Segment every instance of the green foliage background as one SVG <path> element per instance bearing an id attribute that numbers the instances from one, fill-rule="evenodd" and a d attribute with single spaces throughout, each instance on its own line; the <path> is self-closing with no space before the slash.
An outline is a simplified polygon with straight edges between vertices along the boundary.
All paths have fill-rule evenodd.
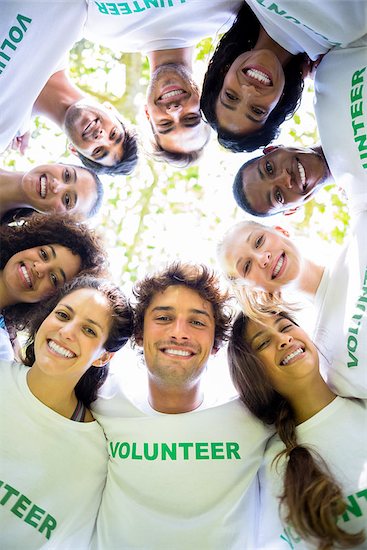
<path id="1" fill-rule="evenodd" d="M 149 65 L 144 56 L 113 51 L 103 46 L 82 40 L 71 50 L 69 71 L 72 78 L 81 89 L 101 102 L 108 101 L 116 107 L 127 121 L 139 127 L 142 151 L 137 171 L 130 177 L 103 177 L 105 189 L 105 200 L 100 214 L 90 223 L 102 232 L 110 249 L 115 277 L 120 283 L 132 283 L 148 270 L 170 259 L 181 257 L 216 264 L 215 253 L 216 244 L 228 227 L 244 217 L 233 201 L 231 187 L 234 176 L 239 167 L 250 155 L 235 155 L 222 149 L 213 135 L 203 158 L 197 166 L 184 170 L 153 161 L 144 155 L 143 149 L 146 145 L 149 131 L 142 115 L 146 87 L 149 79 Z M 305 205 L 291 223 L 296 234 L 341 244 L 345 237 L 349 222 L 348 208 L 342 196 L 334 185 L 329 185 L 317 195 L 317 199 Z M 3 166 L 27 170 L 33 165 L 56 161 L 75 162 L 68 150 L 66 137 L 57 127 L 39 116 L 33 121 L 31 146 L 23 159 L 15 151 L 8 151 L 3 158 Z M 306 104 L 282 130 L 281 141 L 293 145 L 307 146 L 319 141 L 311 103 L 313 91 L 311 82 L 305 89 Z M 209 38 L 197 45 L 195 67 L 202 75 L 214 45 Z M 271 219 L 271 223 L 278 223 L 278 216 Z"/>

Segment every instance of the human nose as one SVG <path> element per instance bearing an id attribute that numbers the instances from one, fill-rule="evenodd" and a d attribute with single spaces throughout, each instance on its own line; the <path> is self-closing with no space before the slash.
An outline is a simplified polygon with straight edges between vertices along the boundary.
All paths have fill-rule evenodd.
<path id="1" fill-rule="evenodd" d="M 187 329 L 187 325 L 183 319 L 176 319 L 174 323 L 171 326 L 171 338 L 175 340 L 184 340 L 188 339 Z"/>
<path id="2" fill-rule="evenodd" d="M 63 324 L 59 329 L 59 333 L 61 337 L 65 340 L 74 340 L 75 338 L 75 327 L 72 319 L 67 322 Z"/>
<path id="3" fill-rule="evenodd" d="M 288 189 L 292 189 L 291 173 L 290 175 L 286 168 L 284 168 L 279 175 L 277 179 L 276 177 L 275 183 Z"/>
<path id="4" fill-rule="evenodd" d="M 167 106 L 166 110 L 176 121 L 176 119 L 180 114 L 181 113 L 183 108 L 181 104 L 177 103 L 172 103 Z"/>
<path id="5" fill-rule="evenodd" d="M 47 269 L 45 265 L 40 262 L 37 261 L 33 263 L 33 269 L 35 274 L 37 278 L 41 279 L 43 278 L 45 274 Z"/>
<path id="6" fill-rule="evenodd" d="M 258 263 L 261 268 L 266 268 L 269 263 L 271 259 L 271 253 L 267 251 L 262 251 L 264 252 L 259 253 L 257 257 Z"/>
<path id="7" fill-rule="evenodd" d="M 104 136 L 104 129 L 102 128 L 97 128 L 93 133 L 93 139 L 97 141 L 103 138 Z"/>
<path id="8" fill-rule="evenodd" d="M 56 194 L 60 192 L 62 190 L 63 184 L 61 181 L 56 178 L 52 178 L 50 185 L 50 188 L 53 193 Z"/>
<path id="9" fill-rule="evenodd" d="M 289 333 L 279 332 L 278 334 L 277 332 L 278 345 L 278 349 L 285 349 L 293 343 L 293 338 Z"/>

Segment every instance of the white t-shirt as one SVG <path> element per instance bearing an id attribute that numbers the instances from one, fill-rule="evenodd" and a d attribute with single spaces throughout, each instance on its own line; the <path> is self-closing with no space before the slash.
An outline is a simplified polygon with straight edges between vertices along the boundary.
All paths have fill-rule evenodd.
<path id="1" fill-rule="evenodd" d="M 135 52 L 140 51 L 146 53 L 151 51 L 182 48 L 192 46 L 204 38 L 225 32 L 231 25 L 242 4 L 241 0 L 177 0 L 128 0 L 124 2 L 104 2 L 92 0 L 88 0 L 88 16 L 84 32 L 85 36 L 94 42 L 98 41 L 126 52 Z"/>
<path id="2" fill-rule="evenodd" d="M 315 297 L 316 320 L 313 339 L 320 352 L 320 369 L 324 378 L 338 395 L 367 398 L 367 248 L 366 244 L 367 224 L 367 211 L 363 211 L 355 217 L 349 239 L 332 269 L 325 271 Z"/>
<path id="3" fill-rule="evenodd" d="M 32 394 L 27 385 L 26 376 L 29 369 L 17 363 L 0 361 L 1 382 L 0 387 L 0 469 L 1 473 L 0 488 L 0 522 L 3 527 L 0 531 L 0 546 L 4 549 L 25 549 L 30 550 L 55 548 L 65 550 L 85 549 L 89 546 L 105 482 L 108 458 L 104 434 L 98 422 L 82 423 L 67 419 L 47 407 Z"/>
<path id="4" fill-rule="evenodd" d="M 305 51 L 312 60 L 316 60 L 319 55 L 325 53 L 334 46 L 343 47 L 362 38 L 366 34 L 367 4 L 366 0 L 276 0 L 246 0 L 269 35 L 290 53 L 295 54 Z"/>
<path id="5" fill-rule="evenodd" d="M 251 416 L 238 399 L 218 406 L 182 414 L 164 414 L 149 410 L 145 404 L 141 410 L 118 391 L 96 400 L 93 413 L 106 431 L 110 458 L 107 481 L 97 522 L 95 548 L 154 550 L 243 550 L 251 547 L 248 542 L 252 539 L 257 487 L 253 482 L 262 459 L 265 444 L 270 434 L 260 421 Z"/>
<path id="6" fill-rule="evenodd" d="M 317 69 L 315 77 L 315 112 L 323 150 L 332 174 L 337 184 L 344 187 L 349 197 L 349 204 L 352 215 L 359 211 L 367 210 L 367 57 L 367 46 L 332 50 L 324 57 Z"/>
<path id="7" fill-rule="evenodd" d="M 20 130 L 24 131 L 24 121 L 29 119 L 34 103 L 49 78 L 56 70 L 61 69 L 60 61 L 79 38 L 86 15 L 86 9 L 85 0 L 60 0 L 53 2 L 46 0 L 9 1 L 1 0 L 0 7 L 1 14 L 0 23 L 0 153 L 4 150 Z"/>
<path id="8" fill-rule="evenodd" d="M 4 317 L 0 313 L 0 360 L 8 361 L 12 361 L 14 358 L 14 353 L 12 345 L 10 341 L 10 337 L 5 325 Z"/>
<path id="9" fill-rule="evenodd" d="M 366 401 L 337 397 L 334 401 L 317 414 L 297 427 L 297 436 L 299 443 L 309 446 L 323 458 L 340 485 L 347 502 L 348 508 L 344 515 L 338 519 L 338 526 L 345 531 L 354 533 L 367 527 L 367 473 L 365 465 L 367 456 L 367 440 L 364 436 L 367 426 L 367 416 Z M 285 446 L 276 435 L 271 439 L 265 452 L 264 463 L 259 472 L 260 490 L 260 503 L 257 540 L 254 548 L 261 550 L 301 550 L 308 548 L 315 550 L 315 545 L 308 544 L 298 536 L 292 527 L 281 521 L 278 510 L 278 496 L 282 493 L 283 483 L 283 474 L 286 464 L 283 458 L 278 462 L 278 471 L 272 463 L 274 458 Z M 359 548 L 367 548 L 364 544 Z"/>

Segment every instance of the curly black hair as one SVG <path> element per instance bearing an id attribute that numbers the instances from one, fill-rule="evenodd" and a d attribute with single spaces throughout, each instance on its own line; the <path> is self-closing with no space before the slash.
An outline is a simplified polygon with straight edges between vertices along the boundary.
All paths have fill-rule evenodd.
<path id="1" fill-rule="evenodd" d="M 5 225 L 0 227 L 1 248 L 0 253 L 0 269 L 2 270 L 12 256 L 23 250 L 47 244 L 58 244 L 67 248 L 74 254 L 79 256 L 81 260 L 80 272 L 99 274 L 105 272 L 107 268 L 107 255 L 104 249 L 104 244 L 101 238 L 85 224 L 78 222 L 78 218 L 69 214 L 45 214 L 35 213 L 30 216 L 20 225 L 11 226 Z M 13 329 L 22 330 L 26 317 L 34 304 L 19 303 L 4 308 L 3 313 L 8 330 Z"/>
<path id="2" fill-rule="evenodd" d="M 217 99 L 223 84 L 224 79 L 230 67 L 236 58 L 245 51 L 253 49 L 258 39 L 260 28 L 260 24 L 257 18 L 248 5 L 244 3 L 232 27 L 222 37 L 210 61 L 204 80 L 201 97 L 201 108 L 206 120 L 217 133 L 219 144 L 233 152 L 250 152 L 267 145 L 279 135 L 279 127 L 286 119 L 291 117 L 300 104 L 304 84 L 302 68 L 308 55 L 302 53 L 294 56 L 284 68 L 285 84 L 282 97 L 271 113 L 263 126 L 257 131 L 250 134 L 235 134 L 221 128 L 218 121 L 215 108 Z"/>
<path id="3" fill-rule="evenodd" d="M 122 158 L 117 163 L 112 166 L 106 166 L 101 164 L 86 157 L 77 151 L 77 155 L 85 167 L 100 175 L 106 174 L 109 175 L 130 175 L 134 170 L 138 161 L 138 152 L 137 135 L 135 130 L 126 127 L 124 123 L 120 119 L 120 121 L 124 128 L 125 132 L 123 147 L 124 152 Z"/>

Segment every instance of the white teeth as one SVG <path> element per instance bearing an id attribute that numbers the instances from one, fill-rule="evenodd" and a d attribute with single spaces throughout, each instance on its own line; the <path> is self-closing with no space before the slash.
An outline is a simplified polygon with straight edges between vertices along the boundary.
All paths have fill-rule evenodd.
<path id="1" fill-rule="evenodd" d="M 160 99 L 165 99 L 179 95 L 186 92 L 185 91 L 181 89 L 179 90 L 174 90 L 166 93 L 161 96 Z"/>
<path id="2" fill-rule="evenodd" d="M 32 287 L 31 280 L 29 276 L 28 272 L 25 266 L 23 264 L 21 267 L 22 274 L 24 275 L 24 279 L 25 278 L 27 283 L 30 288 Z"/>
<path id="3" fill-rule="evenodd" d="M 301 348 L 299 348 L 293 352 L 285 357 L 281 362 L 281 365 L 287 365 L 291 359 L 303 353 L 303 349 Z"/>
<path id="4" fill-rule="evenodd" d="M 304 168 L 302 164 L 298 161 L 297 160 L 297 164 L 300 177 L 303 188 L 305 189 L 306 185 L 306 176 Z"/>
<path id="5" fill-rule="evenodd" d="M 59 355 L 63 356 L 61 357 L 71 358 L 75 357 L 75 354 L 59 345 L 55 342 L 53 340 L 49 340 L 48 343 L 49 348 L 53 351 Z"/>
<path id="6" fill-rule="evenodd" d="M 45 198 L 47 194 L 47 180 L 46 176 L 41 176 L 40 181 L 41 186 L 40 189 L 40 194 L 42 198 Z"/>
<path id="7" fill-rule="evenodd" d="M 262 72 L 257 69 L 248 69 L 246 72 L 247 75 L 253 78 L 254 78 L 264 84 L 268 85 L 272 84 L 270 79 L 266 74 Z"/>
<path id="8" fill-rule="evenodd" d="M 284 255 L 282 254 L 279 259 L 274 269 L 272 276 L 272 278 L 275 278 L 278 274 L 283 264 L 284 260 Z"/>
<path id="9" fill-rule="evenodd" d="M 186 351 L 182 350 L 172 349 L 167 349 L 166 348 L 165 353 L 167 353 L 180 356 L 187 356 L 191 355 L 191 352 Z"/>

